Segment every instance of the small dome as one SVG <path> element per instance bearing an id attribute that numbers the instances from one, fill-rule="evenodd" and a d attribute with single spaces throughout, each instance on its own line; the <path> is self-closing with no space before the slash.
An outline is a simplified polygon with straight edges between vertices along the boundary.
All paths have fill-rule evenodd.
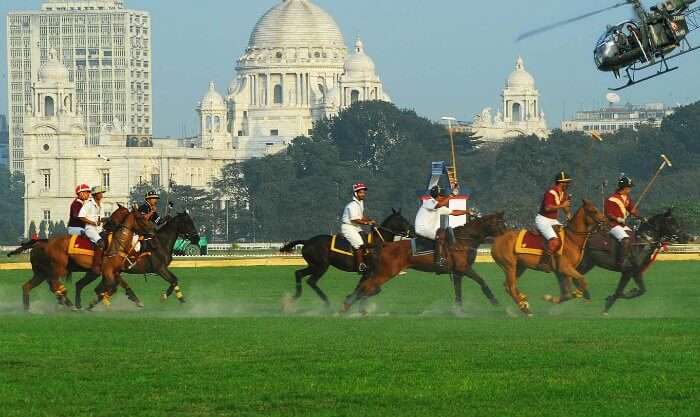
<path id="1" fill-rule="evenodd" d="M 213 81 L 209 84 L 209 89 L 205 95 L 202 99 L 200 107 L 203 109 L 220 109 L 226 107 L 225 102 L 222 96 L 216 91 L 215 86 Z"/>
<path id="2" fill-rule="evenodd" d="M 248 46 L 252 49 L 261 48 L 277 48 L 298 47 L 311 48 L 315 47 L 324 48 L 345 48 L 344 38 L 335 20 L 327 13 L 309 0 L 283 0 L 282 3 L 272 8 L 259 19 L 251 35 Z"/>
<path id="3" fill-rule="evenodd" d="M 367 73 L 373 75 L 375 74 L 375 65 L 372 59 L 365 54 L 363 42 L 358 38 L 355 44 L 355 52 L 346 58 L 344 66 L 346 74 L 357 73 Z"/>
<path id="4" fill-rule="evenodd" d="M 53 48 L 49 53 L 48 61 L 43 64 L 40 67 L 38 75 L 39 81 L 44 82 L 57 82 L 55 83 L 69 82 L 69 73 L 67 68 L 58 60 L 56 51 Z"/>
<path id="5" fill-rule="evenodd" d="M 508 78 L 507 83 L 507 87 L 526 88 L 535 88 L 535 81 L 531 74 L 530 74 L 525 70 L 523 58 L 519 57 L 516 63 L 516 69 L 512 72 Z"/>

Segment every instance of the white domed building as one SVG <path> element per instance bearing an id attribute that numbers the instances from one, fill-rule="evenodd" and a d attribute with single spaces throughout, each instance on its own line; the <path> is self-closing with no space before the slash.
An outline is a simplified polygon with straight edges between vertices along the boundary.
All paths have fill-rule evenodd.
<path id="1" fill-rule="evenodd" d="M 540 107 L 540 96 L 535 84 L 533 76 L 526 71 L 523 59 L 519 56 L 514 70 L 507 79 L 505 88 L 502 93 L 502 101 L 501 108 L 494 117 L 491 108 L 486 108 L 478 115 L 474 119 L 471 129 L 471 133 L 482 140 L 488 142 L 498 142 L 517 137 L 534 135 L 542 139 L 546 139 L 550 133 L 546 123 L 545 116 Z"/>
<path id="2" fill-rule="evenodd" d="M 297 136 L 309 134 L 315 121 L 332 116 L 356 101 L 379 100 L 389 101 L 371 58 L 365 54 L 363 43 L 358 39 L 353 53 L 349 54 L 343 35 L 332 17 L 309 0 L 282 0 L 282 2 L 265 13 L 254 27 L 247 48 L 237 62 L 235 76 L 230 85 L 225 99 L 227 110 L 225 126 L 230 139 L 227 144 L 239 159 L 262 156 L 282 150 Z M 202 120 L 202 145 L 207 147 L 207 122 Z M 213 93 L 210 89 L 202 103 Z M 224 143 L 217 140 L 218 147 Z"/>

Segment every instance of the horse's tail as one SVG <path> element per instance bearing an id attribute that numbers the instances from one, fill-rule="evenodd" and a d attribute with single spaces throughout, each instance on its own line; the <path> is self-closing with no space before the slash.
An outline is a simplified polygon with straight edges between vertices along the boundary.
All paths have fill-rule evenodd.
<path id="1" fill-rule="evenodd" d="M 288 253 L 293 252 L 296 246 L 301 245 L 305 245 L 309 242 L 305 240 L 298 240 L 289 243 L 278 250 L 282 253 Z"/>
<path id="2" fill-rule="evenodd" d="M 49 241 L 46 239 L 32 239 L 30 240 L 22 243 L 19 248 L 16 249 L 8 253 L 7 256 L 10 257 L 21 254 L 22 253 L 33 248 L 36 244 L 41 243 L 45 243 Z"/>

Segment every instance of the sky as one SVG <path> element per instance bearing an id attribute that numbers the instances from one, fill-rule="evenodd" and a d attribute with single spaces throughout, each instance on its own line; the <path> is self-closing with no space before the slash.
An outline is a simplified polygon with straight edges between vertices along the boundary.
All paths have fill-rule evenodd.
<path id="1" fill-rule="evenodd" d="M 442 116 L 453 116 L 461 120 L 470 120 L 485 107 L 498 108 L 501 91 L 519 55 L 523 57 L 526 68 L 535 78 L 549 126 L 557 128 L 563 117 L 571 117 L 575 111 L 603 107 L 607 88 L 620 84 L 608 73 L 598 72 L 592 60 L 593 45 L 607 26 L 631 18 L 632 11 L 624 7 L 520 42 L 515 41 L 518 35 L 534 28 L 611 5 L 617 0 L 564 1 L 560 0 L 502 0 L 495 2 L 467 0 L 312 0 L 335 18 L 349 47 L 359 34 L 364 41 L 366 53 L 373 58 L 386 90 L 399 107 L 414 109 L 421 115 L 437 120 Z M 129 8 L 148 10 L 152 17 L 154 135 L 158 137 L 198 134 L 195 107 L 207 90 L 209 81 L 214 81 L 222 94 L 235 74 L 235 61 L 244 51 L 251 32 L 259 17 L 282 0 L 124 0 Z M 621 92 L 622 102 L 684 104 L 700 100 L 700 83 L 695 79 L 700 70 L 700 52 L 679 58 L 680 70 Z M 0 13 L 5 16 L 9 10 L 30 10 L 39 8 L 43 0 L 0 0 Z M 6 44 L 4 35 L 0 43 L 1 71 L 4 86 L 7 81 Z M 0 114 L 7 111 L 7 90 L 5 86 L 0 95 Z M 700 45 L 700 33 L 691 34 L 690 41 Z M 0 21 L 0 33 L 5 34 L 6 18 Z"/>

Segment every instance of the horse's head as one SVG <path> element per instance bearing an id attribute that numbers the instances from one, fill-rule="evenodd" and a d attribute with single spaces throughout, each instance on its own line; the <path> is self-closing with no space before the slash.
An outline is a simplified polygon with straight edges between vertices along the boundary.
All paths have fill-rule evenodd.
<path id="1" fill-rule="evenodd" d="M 401 213 L 401 209 L 397 210 L 392 208 L 392 212 L 381 224 L 382 228 L 396 235 L 407 237 L 412 237 L 414 234 L 413 228 L 413 224 L 406 219 Z"/>
<path id="2" fill-rule="evenodd" d="M 585 231 L 590 231 L 595 228 L 600 229 L 606 227 L 607 223 L 605 215 L 597 209 L 594 203 L 587 199 L 582 200 L 582 206 L 577 211 L 572 221 L 575 228 L 579 231 L 584 231 L 579 229 L 585 229 Z"/>
<path id="3" fill-rule="evenodd" d="M 687 234 L 683 232 L 678 221 L 673 215 L 673 210 L 670 208 L 663 213 L 658 214 L 640 224 L 639 233 L 647 235 L 657 242 L 668 241 L 686 243 L 688 239 Z"/>
<path id="4" fill-rule="evenodd" d="M 184 212 L 178 214 L 169 221 L 175 222 L 176 228 L 176 233 L 190 241 L 190 243 L 196 245 L 199 243 L 200 237 L 198 232 L 192 219 L 188 213 Z"/>
<path id="5" fill-rule="evenodd" d="M 125 221 L 130 212 L 129 209 L 117 203 L 118 209 L 113 212 L 103 226 L 106 231 L 110 233 L 116 231 L 120 225 L 124 224 Z"/>
<path id="6" fill-rule="evenodd" d="M 156 231 L 156 227 L 154 223 L 150 221 L 149 217 L 145 216 L 136 209 L 132 209 L 125 218 L 124 222 L 121 224 L 125 227 L 131 230 L 133 233 L 144 236 L 147 235 L 154 235 Z"/>
<path id="7" fill-rule="evenodd" d="M 488 237 L 494 237 L 499 236 L 506 232 L 507 228 L 505 222 L 503 211 L 498 211 L 494 213 L 475 218 L 470 224 L 479 229 L 478 233 L 485 238 Z"/>

